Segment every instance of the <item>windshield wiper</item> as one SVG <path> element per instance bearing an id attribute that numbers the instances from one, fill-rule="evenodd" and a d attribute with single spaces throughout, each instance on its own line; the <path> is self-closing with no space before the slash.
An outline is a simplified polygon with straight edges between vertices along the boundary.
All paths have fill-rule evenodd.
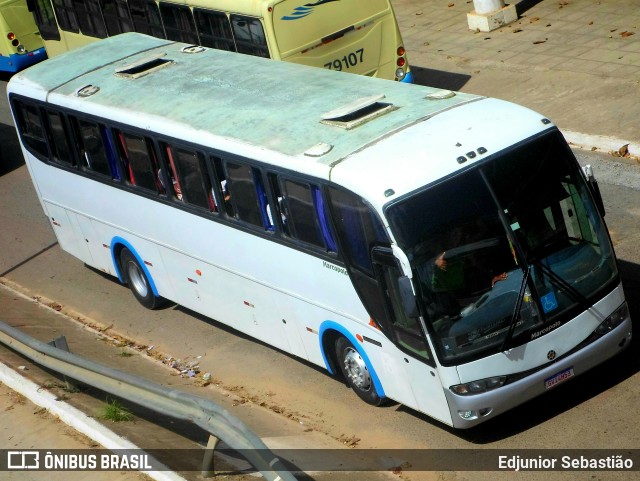
<path id="1" fill-rule="evenodd" d="M 510 322 L 509 329 L 499 351 L 503 352 L 507 350 L 508 345 L 512 339 L 513 335 L 526 290 L 527 285 L 531 270 L 531 266 L 528 262 L 527 267 L 522 280 L 516 304 Z"/>
<path id="2" fill-rule="evenodd" d="M 557 287 L 563 288 L 577 301 L 584 310 L 586 310 L 590 307 L 587 298 L 571 284 L 557 274 L 548 266 L 536 259 L 532 259 L 536 266 L 540 267 L 543 273 L 549 277 L 552 283 L 555 283 Z"/>

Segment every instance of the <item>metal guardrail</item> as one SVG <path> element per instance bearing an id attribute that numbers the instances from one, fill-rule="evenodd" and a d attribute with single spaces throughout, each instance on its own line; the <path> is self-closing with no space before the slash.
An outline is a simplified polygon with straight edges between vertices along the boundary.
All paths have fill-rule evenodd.
<path id="1" fill-rule="evenodd" d="M 283 466 L 259 437 L 255 434 L 241 421 L 226 410 L 209 400 L 151 382 L 146 379 L 108 367 L 40 341 L 0 321 L 0 342 L 37 363 L 73 379 L 173 418 L 189 421 L 208 432 L 212 437 L 203 453 L 205 466 L 212 461 L 213 450 L 219 439 L 232 449 L 241 452 L 248 462 L 269 481 L 296 481 L 295 477 L 288 471 Z"/>

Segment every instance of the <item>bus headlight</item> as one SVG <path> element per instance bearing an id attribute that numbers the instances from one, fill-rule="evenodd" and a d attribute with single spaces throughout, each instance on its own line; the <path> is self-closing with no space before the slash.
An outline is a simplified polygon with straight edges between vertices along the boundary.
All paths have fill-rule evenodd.
<path id="1" fill-rule="evenodd" d="M 17 53 L 24 54 L 26 51 L 25 47 L 23 45 L 19 45 L 17 48 Z"/>
<path id="2" fill-rule="evenodd" d="M 611 331 L 616 327 L 622 323 L 625 319 L 629 317 L 629 312 L 626 300 L 620 307 L 609 316 L 596 328 L 594 332 L 599 336 L 601 336 Z"/>
<path id="3" fill-rule="evenodd" d="M 405 74 L 405 70 L 402 68 L 398 68 L 395 73 L 395 75 L 398 80 L 402 80 L 403 77 L 404 79 Z"/>
<path id="4" fill-rule="evenodd" d="M 450 390 L 456 394 L 463 395 L 470 395 L 482 393 L 495 389 L 502 386 L 506 380 L 506 376 L 496 376 L 488 378 L 456 385 L 450 387 Z"/>

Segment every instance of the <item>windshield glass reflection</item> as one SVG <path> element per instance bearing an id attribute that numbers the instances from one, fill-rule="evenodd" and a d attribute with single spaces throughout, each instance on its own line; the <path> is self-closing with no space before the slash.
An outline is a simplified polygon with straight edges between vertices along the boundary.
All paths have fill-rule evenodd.
<path id="1" fill-rule="evenodd" d="M 513 340 L 520 343 L 532 339 L 525 334 L 539 331 L 559 320 L 563 322 L 579 308 L 586 309 L 601 289 L 610 288 L 617 275 L 613 253 L 608 236 L 592 201 L 585 182 L 571 154 L 557 132 L 539 138 L 389 207 L 387 214 L 396 238 L 411 262 L 423 313 L 443 363 L 463 362 L 497 352 Z"/>

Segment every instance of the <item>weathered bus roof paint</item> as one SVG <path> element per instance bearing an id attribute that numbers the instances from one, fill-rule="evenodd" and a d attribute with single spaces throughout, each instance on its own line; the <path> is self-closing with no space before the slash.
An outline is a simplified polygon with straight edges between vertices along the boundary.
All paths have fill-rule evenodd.
<path id="1" fill-rule="evenodd" d="M 396 197 L 472 164 L 472 160 L 462 165 L 456 162 L 457 156 L 484 146 L 491 154 L 550 126 L 541 124 L 539 114 L 513 104 L 459 92 L 438 100 L 427 98 L 444 91 L 439 89 L 360 76 L 210 49 L 197 53 L 182 53 L 183 44 L 134 33 L 127 33 L 102 40 L 38 64 L 15 76 L 9 85 L 25 83 L 55 103 L 73 109 L 121 121 L 193 142 L 271 163 L 283 167 L 334 180 L 362 195 L 378 208 Z M 360 99 L 384 95 L 381 101 L 395 106 L 394 110 L 350 130 L 320 123 L 323 115 Z M 173 63 L 135 79 L 116 76 L 116 71 L 143 59 L 160 57 Z M 304 154 L 319 143 L 333 146 L 326 154 L 315 157 Z M 78 89 L 88 85 L 99 87 L 99 92 L 84 98 L 76 96 Z M 390 187 L 395 195 L 384 195 Z"/>
<path id="2" fill-rule="evenodd" d="M 308 161 L 333 165 L 347 155 L 364 147 L 393 131 L 478 97 L 463 93 L 437 102 L 423 99 L 435 89 L 376 79 L 365 82 L 358 76 L 295 65 L 211 49 L 195 54 L 179 53 L 184 44 L 133 34 L 126 34 L 103 40 L 45 62 L 42 66 L 27 71 L 23 75 L 41 86 L 42 90 L 71 97 L 80 87 L 91 84 L 101 89 L 91 97 L 76 100 L 77 109 L 86 104 L 100 105 L 122 112 L 140 112 L 164 117 L 168 120 L 199 130 L 274 150 L 290 156 L 297 156 L 321 142 L 333 145 L 331 152 L 316 158 L 306 157 Z M 384 121 L 371 121 L 351 130 L 320 124 L 322 115 L 356 100 L 384 93 L 384 100 L 399 108 L 384 116 Z M 116 70 L 143 58 L 162 55 L 175 63 L 136 79 L 128 79 L 115 75 Z"/>

